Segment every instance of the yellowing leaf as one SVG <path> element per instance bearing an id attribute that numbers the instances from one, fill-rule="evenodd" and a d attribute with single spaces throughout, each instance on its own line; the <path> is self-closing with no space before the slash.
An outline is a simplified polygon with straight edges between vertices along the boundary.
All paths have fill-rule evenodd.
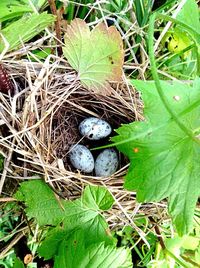
<path id="1" fill-rule="evenodd" d="M 164 36 L 163 41 L 162 40 L 163 45 L 167 44 L 167 47 L 170 52 L 175 53 L 179 53 L 183 50 L 187 48 L 191 45 L 192 45 L 192 41 L 186 33 L 180 30 L 176 27 L 175 29 L 170 32 L 169 32 Z M 183 54 L 183 58 L 185 58 L 189 55 L 191 51 L 189 50 Z"/>
<path id="2" fill-rule="evenodd" d="M 64 54 L 67 59 L 69 63 L 78 73 L 78 77 L 83 85 L 90 90 L 94 91 L 95 93 L 107 95 L 111 94 L 111 87 L 108 81 L 114 81 L 119 82 L 122 78 L 122 70 L 124 55 L 123 46 L 121 37 L 119 33 L 114 26 L 108 27 L 103 23 L 101 23 L 95 27 L 91 32 L 86 22 L 80 19 L 74 19 L 68 27 L 65 36 L 65 46 L 63 49 Z"/>

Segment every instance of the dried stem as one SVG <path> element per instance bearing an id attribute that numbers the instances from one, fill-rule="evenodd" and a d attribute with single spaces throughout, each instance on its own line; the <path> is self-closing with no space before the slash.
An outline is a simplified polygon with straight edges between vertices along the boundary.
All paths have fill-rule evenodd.
<path id="1" fill-rule="evenodd" d="M 61 56 L 62 54 L 61 39 L 61 33 L 60 20 L 60 16 L 57 11 L 55 3 L 55 0 L 48 0 L 48 1 L 52 14 L 56 16 L 55 27 L 56 35 L 57 39 L 58 51 L 58 55 Z"/>

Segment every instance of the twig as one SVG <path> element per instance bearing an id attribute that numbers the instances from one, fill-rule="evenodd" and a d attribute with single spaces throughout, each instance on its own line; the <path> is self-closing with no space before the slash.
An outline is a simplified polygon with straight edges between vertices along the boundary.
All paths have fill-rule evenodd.
<path id="1" fill-rule="evenodd" d="M 7 252 L 9 252 L 13 247 L 25 234 L 26 232 L 27 234 L 28 229 L 27 227 L 27 230 L 26 230 L 21 233 L 20 233 L 17 235 L 15 237 L 8 246 L 4 249 L 2 251 L 0 254 L 0 259 L 4 258 Z"/>
<path id="2" fill-rule="evenodd" d="M 56 16 L 55 26 L 56 36 L 58 40 L 57 39 L 58 50 L 58 54 L 60 57 L 63 53 L 62 52 L 62 48 L 60 43 L 61 41 L 61 33 L 60 20 L 60 16 L 58 14 L 55 3 L 55 0 L 48 0 L 48 1 L 52 14 Z"/>
<path id="3" fill-rule="evenodd" d="M 157 235 L 157 237 L 163 250 L 167 249 L 166 248 L 165 244 L 163 239 L 159 228 L 157 224 L 153 218 L 154 217 L 149 216 L 149 220 L 154 224 L 154 228 Z"/>
<path id="4" fill-rule="evenodd" d="M 18 201 L 14 198 L 6 197 L 8 198 L 0 198 L 0 202 L 9 202 Z"/>
<path id="5" fill-rule="evenodd" d="M 191 264 L 195 267 L 200 267 L 200 265 L 186 256 L 182 255 L 181 257 L 187 262 L 189 262 Z"/>
<path id="6" fill-rule="evenodd" d="M 12 147 L 11 150 L 10 148 L 9 153 L 7 158 L 5 162 L 4 169 L 1 177 L 0 184 L 0 196 L 3 188 L 3 186 L 5 181 L 8 168 L 12 155 L 13 151 L 13 148 Z M 15 146 L 14 145 L 14 140 L 13 142 L 13 146 L 11 147 Z M 15 141 L 15 138 L 14 139 Z"/>

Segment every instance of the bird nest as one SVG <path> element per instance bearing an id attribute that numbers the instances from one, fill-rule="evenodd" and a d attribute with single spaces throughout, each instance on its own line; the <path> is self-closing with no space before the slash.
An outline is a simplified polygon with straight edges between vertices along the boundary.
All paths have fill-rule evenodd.
<path id="1" fill-rule="evenodd" d="M 92 148 L 99 146 L 108 144 L 110 140 L 104 140 L 97 142 L 89 142 L 81 136 L 78 130 L 79 123 L 85 118 L 93 116 L 103 119 L 110 123 L 113 129 L 117 128 L 122 124 L 142 119 L 141 113 L 142 107 L 140 99 L 134 89 L 126 82 L 126 78 L 122 83 L 112 85 L 112 93 L 108 96 L 98 95 L 85 89 L 76 78 L 76 73 L 71 68 L 66 61 L 51 55 L 46 58 L 45 63 L 19 60 L 5 61 L 4 65 L 11 76 L 16 88 L 15 95 L 12 97 L 5 94 L 0 94 L 1 101 L 0 114 L 0 137 L 1 152 L 6 158 L 5 167 L 2 176 L 1 184 L 4 183 L 4 194 L 8 195 L 14 191 L 13 184 L 22 180 L 43 178 L 54 190 L 59 196 L 71 200 L 78 198 L 81 194 L 83 189 L 86 185 L 103 185 L 108 189 L 115 199 L 115 204 L 111 210 L 107 212 L 106 216 L 111 228 L 119 228 L 131 222 L 137 230 L 139 228 L 135 226 L 133 219 L 138 212 L 147 215 L 157 215 L 160 217 L 163 210 L 164 204 L 150 205 L 140 205 L 136 203 L 135 193 L 127 191 L 123 188 L 124 179 L 123 178 L 127 171 L 129 163 L 127 159 L 119 153 L 120 165 L 116 173 L 104 178 L 97 177 L 92 174 L 84 174 L 74 169 L 71 165 L 68 158 L 69 148 L 74 144 L 84 144 Z M 114 130 L 111 136 L 115 135 Z M 93 155 L 97 154 L 96 150 Z"/>

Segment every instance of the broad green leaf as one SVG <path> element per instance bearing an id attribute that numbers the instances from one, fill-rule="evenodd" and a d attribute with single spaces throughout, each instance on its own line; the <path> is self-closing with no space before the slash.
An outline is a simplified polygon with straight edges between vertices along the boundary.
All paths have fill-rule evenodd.
<path id="1" fill-rule="evenodd" d="M 67 27 L 67 31 L 65 35 L 65 47 L 63 47 L 63 52 L 69 63 L 78 73 L 78 78 L 85 87 L 97 93 L 102 94 L 111 94 L 111 88 L 108 81 L 121 81 L 122 77 L 122 68 L 124 55 L 122 41 L 121 37 L 119 33 L 114 26 L 107 28 L 105 24 L 101 23 L 95 27 L 91 32 L 86 22 L 80 19 L 76 19 L 71 22 L 71 24 Z"/>
<path id="2" fill-rule="evenodd" d="M 83 204 L 89 208 L 97 210 L 107 210 L 111 208 L 114 202 L 114 200 L 110 193 L 109 192 L 105 187 L 89 186 L 84 190 L 84 192 L 82 196 L 82 200 Z"/>
<path id="3" fill-rule="evenodd" d="M 55 259 L 54 268 L 61 268 L 59 267 L 68 268 L 83 268 L 81 267 L 88 268 L 100 267 L 103 268 L 131 268 L 133 264 L 131 260 L 131 252 L 129 249 L 121 248 L 117 248 L 109 245 L 107 246 L 103 243 L 94 243 L 88 246 L 85 241 L 86 234 L 80 231 L 75 231 L 69 238 L 68 240 L 61 243 L 59 247 L 58 254 Z"/>
<path id="4" fill-rule="evenodd" d="M 124 125 L 117 130 L 118 135 L 112 139 L 117 145 L 119 150 L 129 157 L 131 163 L 125 182 L 125 188 L 129 190 L 137 190 L 137 198 L 139 202 L 159 201 L 164 198 L 169 198 L 169 211 L 172 217 L 178 232 L 181 235 L 188 233 L 191 227 L 196 203 L 198 197 L 200 193 L 200 182 L 199 178 L 200 170 L 200 146 L 186 135 L 173 120 L 165 108 L 156 90 L 154 82 L 148 82 L 136 80 L 132 82 L 142 94 L 142 98 L 144 102 L 144 111 L 145 121 L 132 123 L 128 125 Z M 183 83 L 174 81 L 171 83 L 161 82 L 165 96 L 173 110 L 187 127 L 192 130 L 199 129 L 200 123 L 200 97 L 199 93 L 200 89 L 199 83 L 200 79 L 196 79 L 191 86 Z"/>
<path id="5" fill-rule="evenodd" d="M 180 12 L 178 14 L 176 18 L 177 20 L 182 22 L 191 27 L 199 33 L 200 33 L 200 26 L 199 15 L 199 11 L 197 3 L 195 0 L 187 0 Z"/>
<path id="6" fill-rule="evenodd" d="M 34 14 L 30 16 L 24 17 L 12 23 L 0 32 L 5 38 L 8 42 L 10 46 L 8 51 L 21 47 L 22 43 L 24 42 L 24 43 L 28 41 L 37 35 L 53 22 L 56 18 L 54 16 L 45 12 L 44 13 L 38 14 Z M 0 39 L 0 52 L 2 52 L 5 46 L 3 41 L 1 37 Z"/>
<path id="7" fill-rule="evenodd" d="M 26 206 L 25 210 L 28 218 L 35 218 L 39 225 L 57 225 L 63 220 L 65 213 L 62 205 L 62 201 L 59 202 L 56 198 L 53 192 L 50 187 L 41 180 L 31 180 L 33 181 L 28 181 L 21 183 L 20 187 L 15 196 L 17 200 L 25 202 Z"/>
<path id="8" fill-rule="evenodd" d="M 33 12 L 32 8 L 28 4 L 26 0 L 19 0 L 1 0 L 0 3 L 0 22 L 1 22 L 12 19 L 16 17 L 22 16 L 24 13 Z"/>
<path id="9" fill-rule="evenodd" d="M 100 209 L 111 207 L 112 196 L 110 197 L 103 187 L 87 186 L 83 195 L 85 197 L 72 201 L 57 200 L 52 190 L 41 180 L 33 180 L 31 181 L 23 182 L 15 195 L 15 198 L 20 201 L 25 202 L 26 208 L 25 210 L 28 218 L 35 218 L 39 225 L 57 225 L 62 222 L 62 226 L 57 226 L 55 230 L 51 230 L 49 234 L 42 244 L 39 251 L 42 256 L 46 258 L 52 257 L 58 247 L 58 244 L 70 234 L 74 229 L 82 231 L 87 234 L 86 240 L 88 244 L 104 241 L 107 244 L 114 244 L 115 240 L 111 235 L 107 222 L 100 213 Z M 107 203 L 102 201 L 100 197 L 103 197 L 104 195 Z M 51 250 L 48 251 L 49 244 L 51 244 Z M 95 204 L 95 199 L 100 203 Z M 91 198 L 91 192 L 93 195 Z"/>
<path id="10" fill-rule="evenodd" d="M 67 233 L 59 226 L 52 229 L 48 232 L 48 234 L 45 239 L 40 246 L 37 251 L 41 257 L 42 256 L 46 260 L 53 258 L 57 253 L 59 246 L 62 241 L 66 241 L 67 238 L 69 234 L 67 236 Z"/>
<path id="11" fill-rule="evenodd" d="M 40 246 L 38 251 L 40 255 L 46 259 L 51 259 L 57 252 L 59 244 L 64 240 L 68 241 L 69 235 L 75 231 L 73 230 L 80 231 L 85 234 L 85 245 L 89 245 L 92 243 L 98 243 L 103 242 L 107 245 L 115 245 L 116 242 L 114 238 L 111 236 L 109 228 L 104 218 L 100 215 L 95 214 L 90 211 L 86 211 L 85 213 L 88 217 L 87 222 L 86 219 L 87 217 L 83 217 L 83 214 L 79 212 L 74 217 L 70 215 L 68 220 L 64 220 L 64 225 L 61 227 L 58 226 L 50 231 L 45 239 Z M 79 218 L 80 215 L 80 220 Z"/>
<path id="12" fill-rule="evenodd" d="M 13 259 L 14 264 L 13 262 L 13 268 L 25 268 L 24 264 L 19 258 L 15 256 L 14 261 Z"/>
<path id="13" fill-rule="evenodd" d="M 64 219 L 63 224 L 63 228 L 67 231 L 69 232 L 76 228 L 77 229 L 82 229 L 86 234 L 87 232 L 87 241 L 89 245 L 93 240 L 93 242 L 100 241 L 106 241 L 107 244 L 111 244 L 115 242 L 112 237 L 107 223 L 104 218 L 103 218 L 99 212 L 99 211 L 94 208 L 88 207 L 81 202 L 81 200 L 77 200 L 72 202 L 68 202 L 65 207 L 65 213 L 66 217 Z"/>
<path id="14" fill-rule="evenodd" d="M 40 255 L 47 259 L 49 259 L 53 257 L 57 251 L 59 245 L 62 241 L 68 239 L 69 234 L 75 230 L 73 229 L 79 230 L 86 234 L 85 243 L 89 245 L 96 242 L 104 242 L 107 244 L 115 244 L 115 240 L 111 235 L 108 225 L 105 220 L 98 212 L 93 209 L 88 208 L 84 206 L 80 200 L 77 200 L 73 202 L 66 202 L 65 207 L 65 216 L 63 222 L 62 227 L 56 227 L 56 229 L 49 232 L 48 236 L 46 238 L 42 243 L 39 249 Z M 51 245 L 50 250 L 49 247 L 50 243 Z"/>
<path id="15" fill-rule="evenodd" d="M 64 222 L 64 226 L 62 228 L 68 231 L 70 231 L 76 228 L 81 228 L 89 230 L 93 234 L 88 234 L 88 240 L 92 239 L 95 240 L 101 239 L 105 241 L 108 240 L 108 242 L 112 240 L 110 235 L 108 226 L 106 222 L 99 212 L 102 209 L 106 209 L 111 206 L 111 202 L 113 202 L 112 196 L 107 192 L 104 187 L 91 186 L 87 186 L 83 194 L 83 198 L 78 199 L 74 201 L 70 201 L 58 200 L 55 195 L 51 189 L 46 183 L 41 180 L 34 180 L 21 183 L 20 187 L 15 196 L 17 200 L 25 202 L 26 206 L 26 213 L 29 218 L 35 218 L 39 225 L 56 225 L 60 223 L 60 222 Z M 105 203 L 100 199 L 104 196 L 105 198 Z"/>

